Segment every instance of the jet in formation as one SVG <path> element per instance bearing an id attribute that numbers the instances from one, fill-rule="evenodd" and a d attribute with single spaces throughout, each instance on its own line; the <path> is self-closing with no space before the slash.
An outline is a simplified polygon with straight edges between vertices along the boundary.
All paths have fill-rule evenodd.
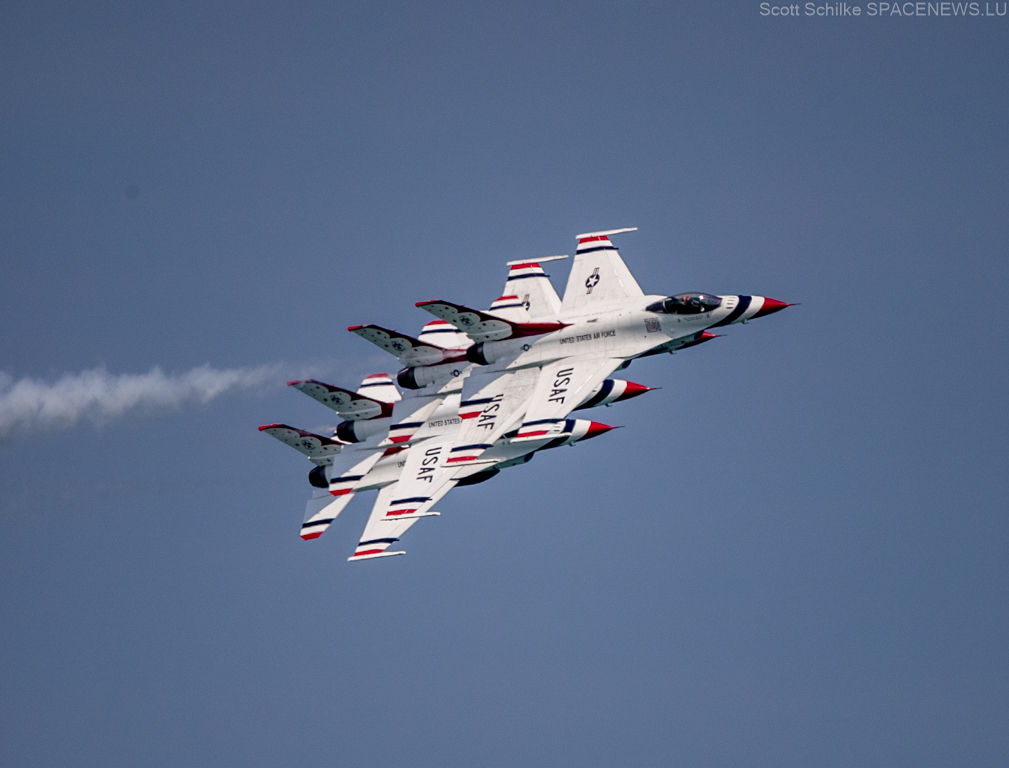
<path id="1" fill-rule="evenodd" d="M 440 299 L 416 304 L 434 317 L 415 338 L 375 325 L 350 326 L 350 331 L 395 356 L 403 367 L 394 378 L 382 373 L 366 377 L 356 391 L 310 379 L 288 382 L 344 419 L 328 437 L 278 423 L 258 428 L 306 455 L 315 466 L 308 474 L 314 493 L 308 503 L 300 537 L 307 540 L 320 537 L 357 493 L 378 490 L 368 522 L 350 562 L 405 554 L 390 548 L 420 519 L 441 514 L 432 509 L 452 488 L 486 482 L 504 469 L 529 462 L 536 453 L 603 435 L 613 427 L 585 418 L 571 417 L 575 412 L 626 400 L 650 391 L 650 387 L 610 376 L 638 358 L 687 349 L 717 337 L 716 329 L 770 315 L 791 304 L 762 296 L 709 294 L 645 295 L 625 264 L 610 237 L 637 229 L 630 228 L 580 234 L 563 298 L 558 296 L 542 265 L 567 255 L 511 262 L 503 294 L 484 311 Z"/>

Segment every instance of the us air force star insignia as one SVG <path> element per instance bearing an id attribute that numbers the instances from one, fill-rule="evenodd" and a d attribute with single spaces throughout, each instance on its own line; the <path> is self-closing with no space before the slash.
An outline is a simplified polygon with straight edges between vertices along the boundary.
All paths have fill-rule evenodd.
<path id="1" fill-rule="evenodd" d="M 599 272 L 599 268 L 597 267 L 590 276 L 586 279 L 585 283 L 587 290 L 587 294 L 591 294 L 594 287 L 599 283 L 600 279 Z"/>

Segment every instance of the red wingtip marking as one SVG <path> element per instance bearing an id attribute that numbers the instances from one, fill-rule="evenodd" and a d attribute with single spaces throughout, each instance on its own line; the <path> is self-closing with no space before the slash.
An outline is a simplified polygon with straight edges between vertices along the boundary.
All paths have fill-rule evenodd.
<path id="1" fill-rule="evenodd" d="M 358 557 L 371 554 L 376 554 L 385 551 L 381 549 L 370 549 L 372 550 L 367 550 L 359 552 L 355 552 L 354 557 Z"/>
<path id="2" fill-rule="evenodd" d="M 349 326 L 347 330 L 350 331 L 355 331 L 357 330 L 366 327 L 363 325 L 357 325 L 353 326 Z"/>
<path id="3" fill-rule="evenodd" d="M 293 386 L 302 383 L 302 380 L 293 380 L 287 382 L 287 386 Z"/>
<path id="4" fill-rule="evenodd" d="M 529 262 L 511 266 L 510 271 L 511 271 L 529 268 L 541 268 L 541 264 L 533 262 Z"/>
<path id="5" fill-rule="evenodd" d="M 308 540 L 315 539 L 321 536 L 323 532 L 319 531 L 314 533 L 301 534 L 301 538 L 304 540 Z"/>
<path id="6" fill-rule="evenodd" d="M 439 300 L 429 300 L 427 301 L 423 301 L 415 303 L 415 306 L 420 307 L 430 304 L 437 303 L 439 303 Z"/>
<path id="7" fill-rule="evenodd" d="M 505 295 L 507 296 L 501 296 L 494 300 L 495 302 L 505 300 L 509 300 L 516 299 L 519 297 L 510 295 Z"/>
<path id="8" fill-rule="evenodd" d="M 329 493 L 334 496 L 338 496 L 345 495 L 352 492 L 352 488 L 345 489 L 331 490 L 330 489 Z"/>
<path id="9" fill-rule="evenodd" d="M 277 424 L 269 424 L 267 425 L 259 426 L 257 430 L 262 431 L 271 428 L 278 427 L 282 427 L 285 425 Z"/>

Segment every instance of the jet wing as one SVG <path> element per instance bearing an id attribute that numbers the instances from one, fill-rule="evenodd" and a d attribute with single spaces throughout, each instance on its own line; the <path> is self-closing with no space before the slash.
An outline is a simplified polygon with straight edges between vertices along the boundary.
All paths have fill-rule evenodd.
<path id="1" fill-rule="evenodd" d="M 565 418 L 575 409 L 611 374 L 624 363 L 624 358 L 605 357 L 598 355 L 581 355 L 563 359 L 543 366 L 527 405 L 522 423 L 512 442 L 531 440 L 541 440 L 563 432 Z"/>
<path id="2" fill-rule="evenodd" d="M 381 489 L 354 555 L 348 559 L 352 561 L 405 553 L 401 551 L 387 552 L 388 547 L 419 518 L 438 514 L 428 511 L 432 503 L 432 489 L 440 489 L 450 468 L 446 461 L 455 438 L 451 435 L 440 435 L 411 445 L 399 481 Z"/>
<path id="3" fill-rule="evenodd" d="M 388 522 L 383 514 L 396 490 L 398 482 L 381 489 L 355 552 L 348 560 L 352 562 L 404 554 L 406 551 L 387 551 L 390 545 L 398 541 L 400 536 L 408 530 L 419 518 L 413 518 Z"/>
<path id="4" fill-rule="evenodd" d="M 457 466 L 479 462 L 482 453 L 492 446 L 494 442 L 520 423 L 529 399 L 532 395 L 540 372 L 540 368 L 526 368 L 509 371 L 473 372 L 464 383 L 459 413 L 462 423 L 457 435 L 457 442 L 452 448 L 448 463 Z"/>
<path id="5" fill-rule="evenodd" d="M 340 455 L 333 458 L 331 466 L 327 467 L 328 489 L 317 489 L 307 504 L 300 535 L 305 540 L 319 538 L 353 498 L 355 490 L 383 455 L 378 446 L 382 436 L 374 436 L 363 443 L 347 447 Z"/>
<path id="6" fill-rule="evenodd" d="M 578 240 L 577 252 L 570 272 L 562 303 L 562 312 L 572 312 L 613 300 L 645 295 L 620 256 L 618 250 L 609 239 L 610 235 L 633 231 L 637 228 L 624 229 L 585 233 L 577 236 Z"/>
<path id="7" fill-rule="evenodd" d="M 283 424 L 261 425 L 259 430 L 294 448 L 308 457 L 315 463 L 320 465 L 330 463 L 331 457 L 338 455 L 344 446 L 342 442 Z"/>
<path id="8" fill-rule="evenodd" d="M 458 360 L 464 360 L 464 350 L 449 350 L 379 326 L 369 324 L 351 327 L 347 329 L 397 357 L 405 367 L 432 365 Z"/>
<path id="9" fill-rule="evenodd" d="M 565 323 L 553 322 L 521 323 L 511 321 L 490 313 L 469 308 L 462 305 L 440 300 L 419 302 L 416 305 L 465 332 L 474 342 L 494 341 L 538 335 L 552 332 L 567 327 Z"/>
<path id="10" fill-rule="evenodd" d="M 288 381 L 288 384 L 337 412 L 345 419 L 350 421 L 392 416 L 392 403 L 383 402 L 367 396 L 339 387 L 315 380 Z"/>

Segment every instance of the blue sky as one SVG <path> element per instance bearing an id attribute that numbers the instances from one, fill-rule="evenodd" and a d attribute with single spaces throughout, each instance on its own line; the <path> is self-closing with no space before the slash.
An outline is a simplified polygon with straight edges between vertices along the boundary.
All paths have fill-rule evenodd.
<path id="1" fill-rule="evenodd" d="M 623 3 L 468 4 L 6 4 L 0 12 L 1 369 L 10 385 L 105 367 L 110 375 L 276 366 L 276 381 L 171 408 L 145 409 L 105 423 L 19 430 L 0 441 L 0 763 L 7 765 L 553 765 L 844 766 L 1003 765 L 1009 756 L 1009 642 L 1005 321 L 1009 93 L 1008 18 L 761 18 L 758 3 Z M 357 500 L 318 542 L 298 538 L 310 464 L 254 429 L 277 420 L 309 427 L 332 423 L 331 413 L 282 383 L 305 370 L 343 386 L 396 363 L 344 329 L 366 321 L 415 332 L 427 318 L 412 302 L 438 297 L 483 306 L 499 295 L 508 259 L 573 252 L 577 232 L 637 225 L 618 245 L 646 292 L 756 293 L 802 304 L 696 349 L 634 363 L 626 377 L 662 389 L 592 416 L 626 428 L 454 493 L 404 538 L 405 557 L 348 565 L 371 500 Z M 549 269 L 562 289 L 567 265 Z"/>

